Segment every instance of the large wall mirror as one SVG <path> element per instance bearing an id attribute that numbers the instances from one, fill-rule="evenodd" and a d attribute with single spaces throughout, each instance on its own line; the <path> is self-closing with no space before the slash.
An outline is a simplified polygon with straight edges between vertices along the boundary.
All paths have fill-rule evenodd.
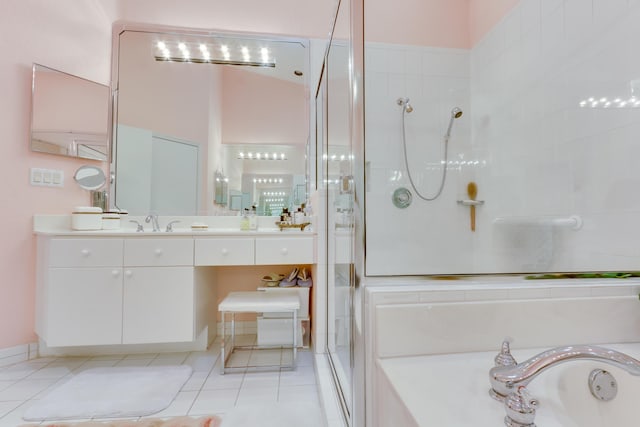
<path id="1" fill-rule="evenodd" d="M 107 86 L 76 76 L 35 63 L 32 71 L 31 151 L 106 161 L 108 156 L 108 126 L 109 90 Z"/>
<path id="2" fill-rule="evenodd" d="M 195 215 L 230 214 L 255 205 L 259 214 L 278 215 L 282 208 L 295 206 L 306 201 L 306 169 L 305 152 L 309 137 L 308 81 L 309 53 L 307 41 L 156 27 L 135 28 L 124 26 L 114 31 L 113 85 L 116 92 L 113 129 L 112 200 L 117 207 L 139 215 L 155 212 L 161 215 Z"/>

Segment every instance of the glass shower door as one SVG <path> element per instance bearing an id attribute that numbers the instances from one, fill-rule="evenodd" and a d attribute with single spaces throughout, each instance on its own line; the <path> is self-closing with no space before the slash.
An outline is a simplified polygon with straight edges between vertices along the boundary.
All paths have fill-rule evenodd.
<path id="1" fill-rule="evenodd" d="M 354 229 L 353 149 L 351 141 L 351 124 L 349 62 L 349 3 L 343 0 L 338 7 L 336 24 L 326 60 L 326 138 L 323 142 L 323 183 L 327 196 L 327 329 L 329 357 L 338 388 L 346 418 L 350 419 L 353 401 L 353 303 L 354 275 L 353 271 Z"/>

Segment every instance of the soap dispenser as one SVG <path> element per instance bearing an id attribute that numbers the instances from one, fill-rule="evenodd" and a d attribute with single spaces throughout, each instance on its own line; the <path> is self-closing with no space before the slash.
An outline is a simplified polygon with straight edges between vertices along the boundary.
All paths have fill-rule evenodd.
<path id="1" fill-rule="evenodd" d="M 249 214 L 248 209 L 244 208 L 243 215 L 240 222 L 240 229 L 243 231 L 249 230 L 250 226 Z"/>

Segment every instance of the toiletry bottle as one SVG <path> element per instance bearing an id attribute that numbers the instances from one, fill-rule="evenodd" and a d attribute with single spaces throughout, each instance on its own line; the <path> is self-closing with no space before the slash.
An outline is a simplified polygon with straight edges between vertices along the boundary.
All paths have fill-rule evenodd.
<path id="1" fill-rule="evenodd" d="M 249 229 L 252 230 L 257 230 L 258 226 L 258 219 L 255 206 L 251 206 L 253 207 L 249 213 Z"/>
<path id="2" fill-rule="evenodd" d="M 294 213 L 294 224 L 303 224 L 304 222 L 304 213 L 302 210 L 302 208 L 297 208 L 299 209 L 295 212 Z"/>
<path id="3" fill-rule="evenodd" d="M 245 207 L 243 215 L 240 222 L 240 228 L 242 231 L 249 230 L 250 226 L 249 216 L 248 211 Z"/>

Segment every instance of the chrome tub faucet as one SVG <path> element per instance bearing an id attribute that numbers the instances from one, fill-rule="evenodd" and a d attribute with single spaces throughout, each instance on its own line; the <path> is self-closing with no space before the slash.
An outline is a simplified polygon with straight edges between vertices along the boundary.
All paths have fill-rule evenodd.
<path id="1" fill-rule="evenodd" d="M 516 427 L 535 427 L 533 422 L 538 401 L 529 395 L 526 386 L 541 373 L 556 365 L 574 360 L 588 360 L 597 361 L 617 367 L 635 376 L 640 376 L 640 361 L 625 354 L 614 350 L 602 347 L 589 345 L 580 345 L 556 347 L 538 354 L 521 363 L 517 363 L 510 352 L 509 340 L 504 340 L 501 351 L 495 358 L 495 366 L 491 368 L 489 374 L 491 386 L 490 395 L 497 400 L 504 402 L 507 413 L 504 425 Z"/>

